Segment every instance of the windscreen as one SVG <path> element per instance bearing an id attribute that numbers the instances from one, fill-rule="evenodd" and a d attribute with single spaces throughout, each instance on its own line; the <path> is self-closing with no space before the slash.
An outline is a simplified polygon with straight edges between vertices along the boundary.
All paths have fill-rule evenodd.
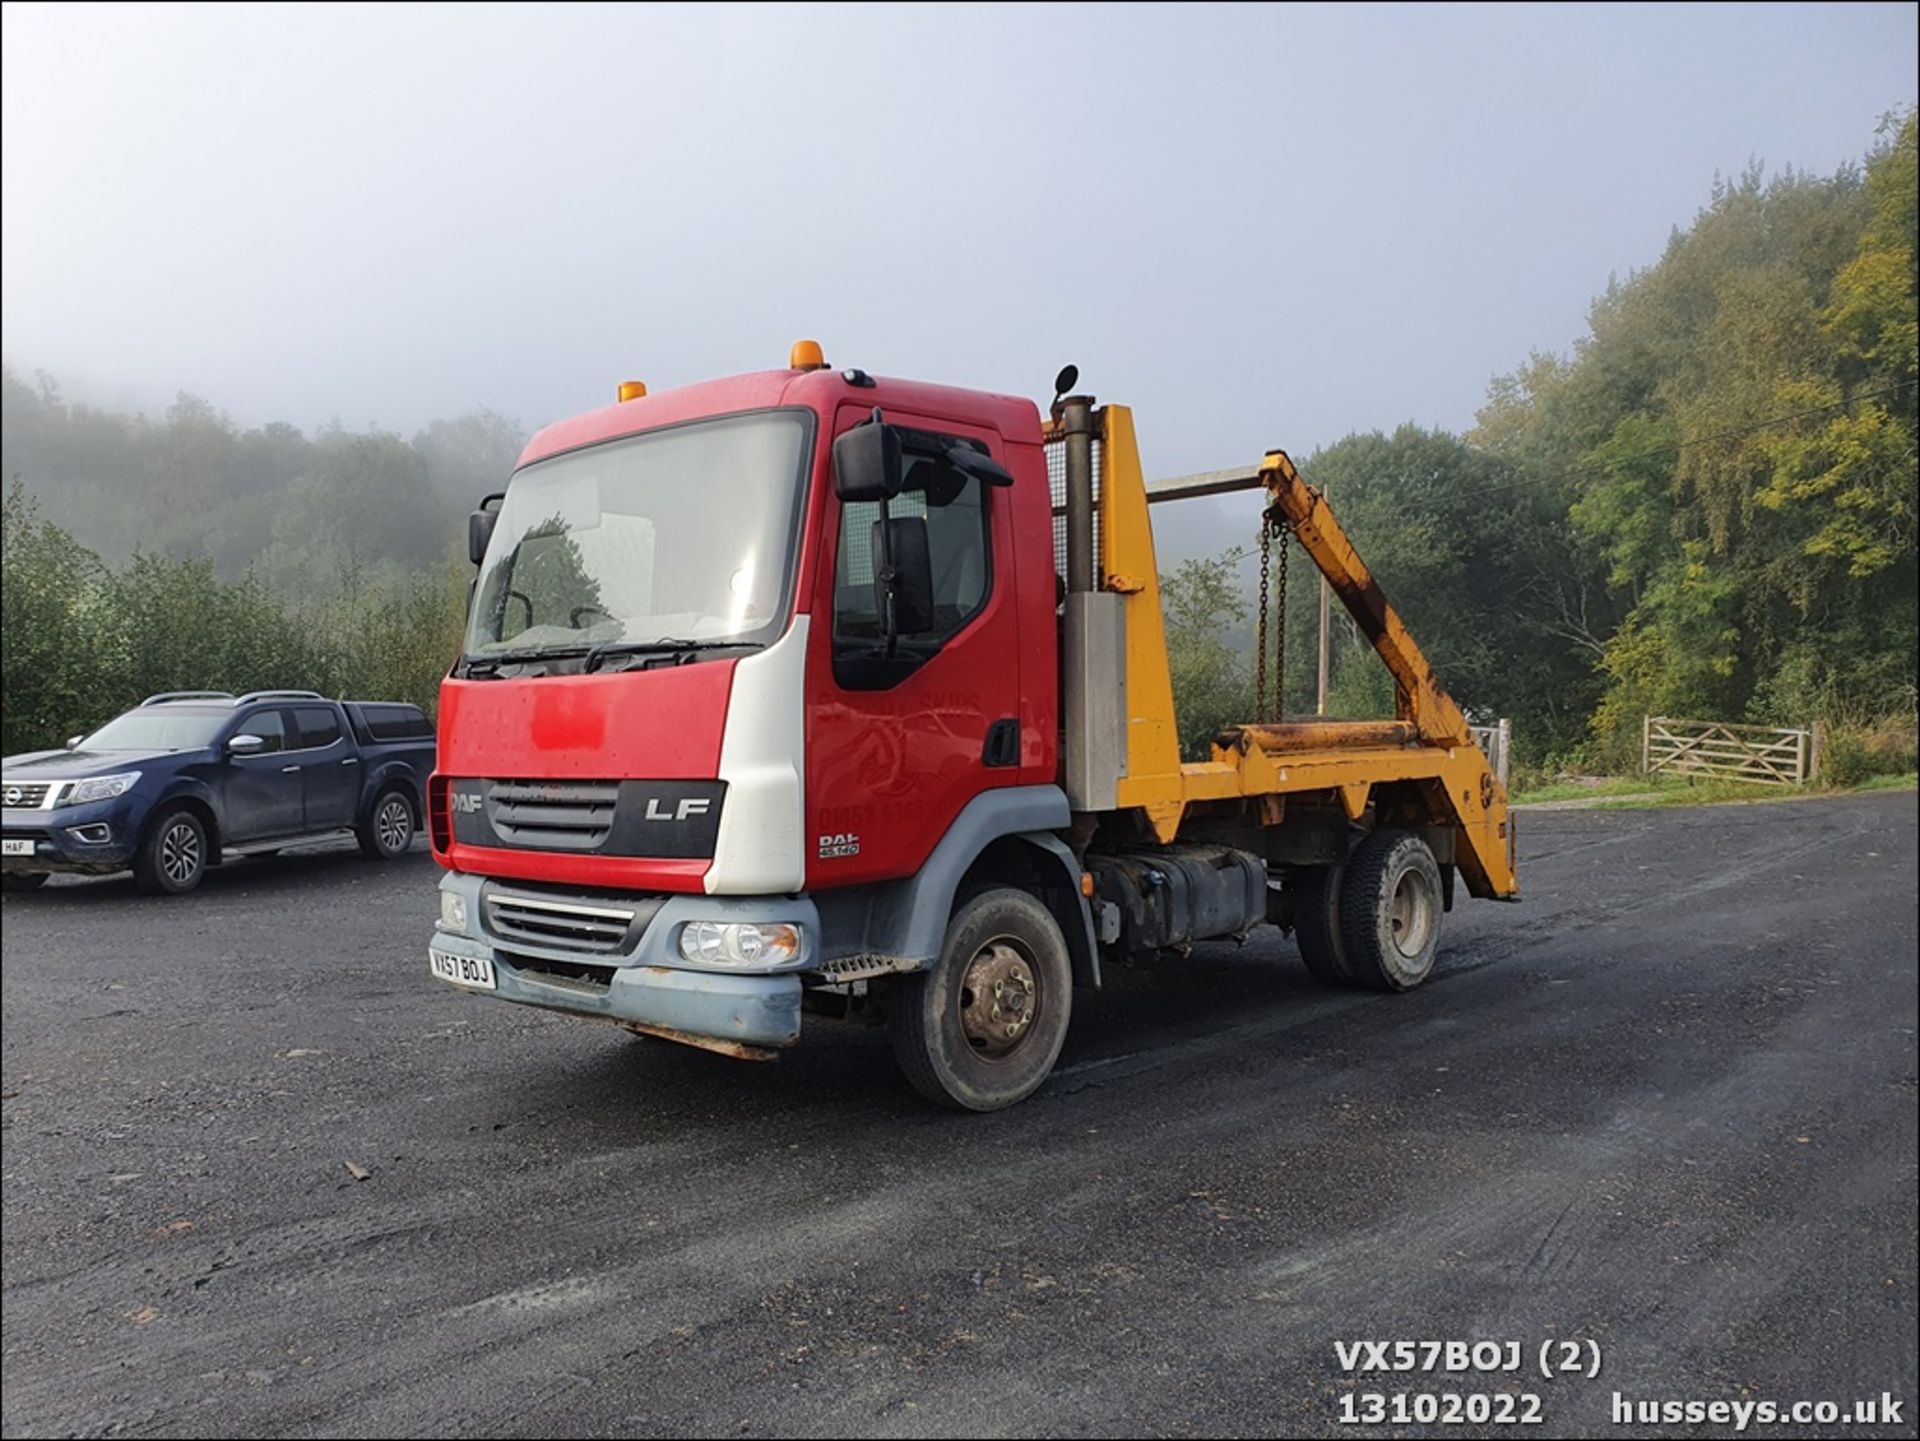
<path id="1" fill-rule="evenodd" d="M 86 738 L 78 748 L 93 751 L 173 751 L 209 747 L 231 718 L 231 713 L 187 712 L 144 708 L 123 714 Z"/>
<path id="2" fill-rule="evenodd" d="M 608 642 L 770 640 L 785 619 L 795 527 L 811 428 L 809 412 L 778 410 L 701 421 L 594 446 L 531 465 L 513 476 L 483 563 L 465 647 L 469 658 L 575 650 Z"/>

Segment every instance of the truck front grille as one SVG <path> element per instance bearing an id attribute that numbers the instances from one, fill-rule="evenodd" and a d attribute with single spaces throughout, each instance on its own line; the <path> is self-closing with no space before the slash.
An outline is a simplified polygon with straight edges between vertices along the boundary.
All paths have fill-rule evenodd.
<path id="1" fill-rule="evenodd" d="M 0 795 L 7 809 L 38 809 L 44 805 L 50 788 L 50 783 L 32 783 L 7 781 Z"/>
<path id="2" fill-rule="evenodd" d="M 624 948 L 642 908 L 606 902 L 578 900 L 491 890 L 485 894 L 487 926 L 498 938 L 593 954 L 617 953 Z M 648 917 L 659 903 L 647 905 Z"/>
<path id="3" fill-rule="evenodd" d="M 619 782 L 494 780 L 487 796 L 490 821 L 498 835 L 515 845 L 553 849 L 596 850 L 606 841 L 614 823 L 619 794 Z"/>

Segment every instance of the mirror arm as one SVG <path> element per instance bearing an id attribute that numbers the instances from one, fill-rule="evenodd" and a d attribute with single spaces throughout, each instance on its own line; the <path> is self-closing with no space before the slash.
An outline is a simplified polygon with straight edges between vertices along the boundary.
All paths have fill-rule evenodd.
<path id="1" fill-rule="evenodd" d="M 881 617 L 884 640 L 884 656 L 890 660 L 897 655 L 898 622 L 894 604 L 898 578 L 892 562 L 892 544 L 889 502 L 883 496 L 878 502 L 878 527 L 880 538 L 880 553 L 877 559 L 877 576 L 882 588 Z"/>

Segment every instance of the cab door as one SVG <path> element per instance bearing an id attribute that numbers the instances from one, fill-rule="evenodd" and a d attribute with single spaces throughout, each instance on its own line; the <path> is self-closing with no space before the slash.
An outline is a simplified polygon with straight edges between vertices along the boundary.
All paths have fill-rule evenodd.
<path id="1" fill-rule="evenodd" d="M 362 788 L 360 756 L 342 731 L 340 710 L 332 705 L 296 706 L 291 714 L 299 729 L 299 752 L 304 800 L 304 830 L 314 832 L 351 826 L 355 823 Z"/>
<path id="2" fill-rule="evenodd" d="M 290 744 L 297 745 L 297 738 L 290 739 L 291 717 L 279 707 L 267 707 L 239 719 L 232 734 L 258 736 L 264 743 L 261 749 L 250 754 L 230 754 L 226 761 L 224 837 L 236 843 L 294 835 L 302 830 L 304 801 L 302 778 L 297 760 L 288 754 Z"/>
<path id="3" fill-rule="evenodd" d="M 887 505 L 891 519 L 922 527 L 933 578 L 933 609 L 927 629 L 901 636 L 889 656 L 875 588 L 877 502 L 841 502 L 828 485 L 824 500 L 823 545 L 810 608 L 806 764 L 808 884 L 831 885 L 906 875 L 917 869 L 967 802 L 986 789 L 1016 783 L 1022 746 L 1019 731 L 1020 661 L 1008 490 L 966 475 L 928 451 L 927 437 L 968 445 L 1006 464 L 1003 443 L 994 431 L 889 410 L 886 423 L 915 432 L 919 442 L 907 451 L 903 493 Z M 837 416 L 835 435 L 870 418 L 870 407 L 848 406 Z"/>

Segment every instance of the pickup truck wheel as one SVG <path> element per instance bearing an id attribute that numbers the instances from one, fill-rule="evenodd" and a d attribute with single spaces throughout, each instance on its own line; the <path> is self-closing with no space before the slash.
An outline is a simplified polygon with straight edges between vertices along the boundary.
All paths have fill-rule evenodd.
<path id="1" fill-rule="evenodd" d="M 1350 857 L 1341 897 L 1342 932 L 1346 959 L 1358 983 L 1378 990 L 1406 991 L 1422 983 L 1431 972 L 1437 951 L 1444 907 L 1441 875 L 1431 850 L 1419 836 L 1403 831 L 1381 831 L 1369 836 Z"/>
<path id="2" fill-rule="evenodd" d="M 6 873 L 0 883 L 7 892 L 22 892 L 37 889 L 49 880 L 49 874 L 44 872 L 30 873 Z"/>
<path id="3" fill-rule="evenodd" d="M 1065 940 L 1051 913 L 1032 895 L 1010 887 L 981 892 L 960 903 L 949 924 L 941 957 L 929 971 L 898 978 L 889 1005 L 896 1058 L 911 1084 L 929 1101 L 956 1109 L 987 1112 L 1015 1104 L 1036 1090 L 1049 1074 L 1063 1043 L 1070 1015 L 1072 975 Z"/>
<path id="4" fill-rule="evenodd" d="M 1357 984 L 1344 949 L 1340 915 L 1345 865 L 1298 867 L 1293 873 L 1295 939 L 1302 958 L 1311 975 L 1324 986 L 1349 989 Z"/>
<path id="5" fill-rule="evenodd" d="M 155 895 L 179 895 L 193 890 L 200 882 L 205 872 L 208 858 L 208 846 L 205 828 L 196 814 L 186 809 L 175 809 L 163 813 L 151 823 L 135 855 L 132 869 L 136 887 L 144 893 Z"/>
<path id="6" fill-rule="evenodd" d="M 358 842 L 364 854 L 373 859 L 391 859 L 403 853 L 410 844 L 416 828 L 412 804 L 403 790 L 393 788 L 384 791 L 377 797 L 367 820 L 356 831 Z"/>

